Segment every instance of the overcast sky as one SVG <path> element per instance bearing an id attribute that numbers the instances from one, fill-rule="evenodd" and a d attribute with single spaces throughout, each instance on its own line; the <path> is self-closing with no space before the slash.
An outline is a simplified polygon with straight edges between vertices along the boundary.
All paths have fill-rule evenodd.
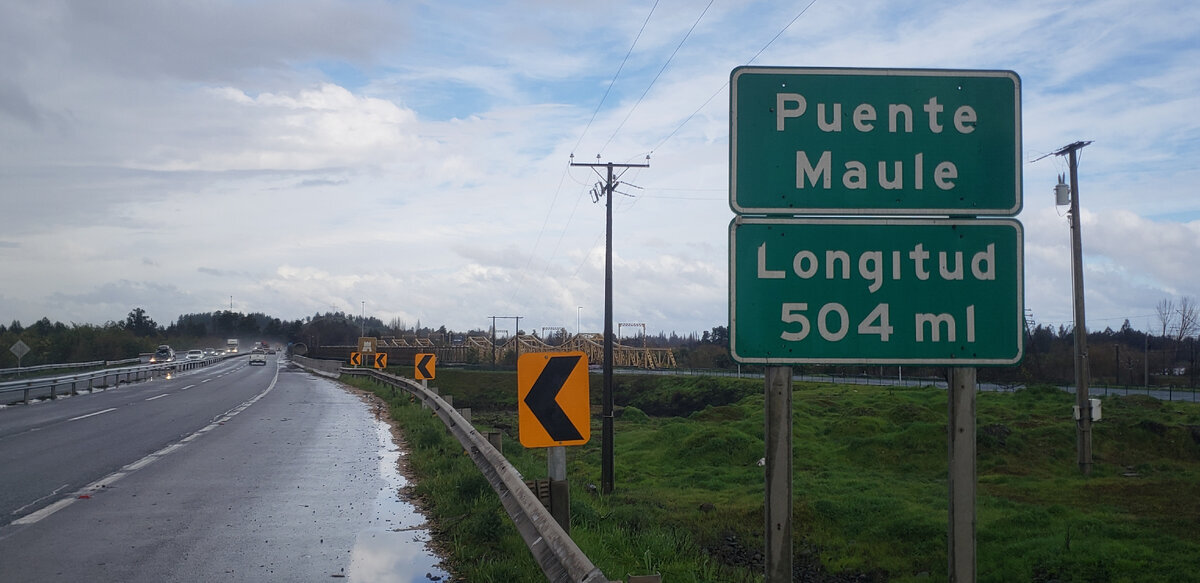
<path id="1" fill-rule="evenodd" d="M 183 314 L 228 309 L 294 319 L 337 310 L 424 325 L 486 329 L 489 316 L 519 316 L 526 332 L 553 326 L 599 331 L 603 314 L 604 208 L 588 194 L 598 177 L 568 161 L 643 162 L 649 154 L 651 168 L 627 172 L 614 202 L 615 320 L 646 323 L 649 333 L 702 331 L 727 323 L 729 74 L 738 65 L 1015 70 L 1022 81 L 1026 305 L 1038 322 L 1069 325 L 1072 318 L 1068 221 L 1052 195 L 1064 158 L 1035 159 L 1078 140 L 1095 140 L 1081 152 L 1080 177 L 1089 328 L 1156 328 L 1155 303 L 1200 293 L 1200 3 L 1176 0 L 1012 1 L 809 1 L 495 2 L 286 0 L 181 2 L 5 0 L 0 9 L 0 320 L 104 323 L 141 306 L 162 325 Z"/>

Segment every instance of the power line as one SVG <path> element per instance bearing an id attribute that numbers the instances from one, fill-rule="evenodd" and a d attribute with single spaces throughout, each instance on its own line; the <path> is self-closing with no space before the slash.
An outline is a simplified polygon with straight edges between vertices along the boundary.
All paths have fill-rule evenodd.
<path id="1" fill-rule="evenodd" d="M 590 119 L 578 138 L 575 149 L 579 146 L 616 82 L 625 64 L 635 47 L 658 4 L 658 0 L 656 0 L 648 14 L 620 65 L 614 75 Z M 521 280 L 514 287 L 513 298 L 523 285 L 541 239 L 544 234 L 553 210 L 561 193 L 564 180 L 569 174 L 570 165 L 566 165 L 563 171 L 550 206 L 544 219 L 530 254 L 526 267 L 522 272 Z M 557 250 L 578 206 L 578 198 L 562 230 L 554 251 L 546 263 L 543 275 L 548 271 L 550 263 L 556 255 Z"/>
<path id="2" fill-rule="evenodd" d="M 513 293 L 510 297 L 510 301 L 514 298 L 523 285 L 530 266 L 531 266 L 541 239 L 544 234 L 551 215 L 556 204 L 566 177 L 569 172 L 570 167 L 569 165 L 564 168 L 550 206 L 547 211 L 545 218 L 533 245 L 525 268 L 521 272 L 521 278 L 513 288 Z M 575 211 L 572 210 L 572 217 Z"/>
<path id="3" fill-rule="evenodd" d="M 768 48 L 797 20 L 817 1 L 815 0 L 811 0 L 808 5 L 807 5 L 765 45 L 746 63 L 751 64 Z"/>
<path id="4" fill-rule="evenodd" d="M 608 146 L 632 114 L 637 108 L 671 62 L 678 51 L 690 36 L 715 0 L 710 0 L 708 4 L 697 18 L 691 27 L 681 40 L 667 60 L 639 98 L 627 113 L 625 117 L 615 130 L 608 140 L 600 150 L 601 154 L 607 146 Z"/>
<path id="5" fill-rule="evenodd" d="M 624 66 L 635 47 L 658 4 L 658 0 L 656 0 L 630 47 L 608 86 L 605 92 L 580 136 L 572 151 L 577 150 L 584 137 L 592 124 L 620 74 Z"/>
<path id="6" fill-rule="evenodd" d="M 653 152 L 659 149 L 681 129 L 688 123 L 714 99 L 728 87 L 728 80 L 706 100 L 691 114 L 658 144 L 652 151 Z M 796 16 L 792 19 L 745 64 L 750 65 L 781 36 L 789 28 L 815 4 L 816 0 L 812 0 L 805 7 L 798 12 Z"/>
<path id="7" fill-rule="evenodd" d="M 655 0 L 644 21 L 591 117 L 578 139 L 574 149 L 578 149 L 606 100 L 657 7 L 658 0 Z M 713 0 L 710 0 L 654 78 L 604 145 L 601 151 L 609 145 L 672 61 L 675 56 L 713 4 Z M 546 228 L 551 213 L 561 192 L 564 179 L 568 176 L 583 188 L 590 186 L 580 181 L 569 172 L 569 164 L 561 177 L 553 199 L 535 243 L 530 258 L 530 264 Z M 817 2 L 812 0 L 802 9 L 746 63 L 752 63 Z M 727 81 L 699 107 L 657 145 L 651 152 L 660 148 L 701 111 L 729 85 Z M 543 271 L 543 275 L 547 272 L 561 244 L 567 230 L 566 226 L 570 224 L 579 205 L 579 197 L 574 205 Z M 677 197 L 648 195 L 642 197 L 666 199 L 697 200 L 709 200 L 704 198 Z M 576 277 L 592 253 L 588 251 L 576 268 L 572 277 Z M 524 274 L 521 281 L 514 289 L 519 289 L 524 282 Z"/>

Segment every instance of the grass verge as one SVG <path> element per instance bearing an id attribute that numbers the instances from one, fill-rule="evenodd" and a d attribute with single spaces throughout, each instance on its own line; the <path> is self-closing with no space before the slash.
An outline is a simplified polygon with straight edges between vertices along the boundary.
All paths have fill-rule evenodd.
<path id="1" fill-rule="evenodd" d="M 1076 467 L 1074 425 L 1069 416 L 1074 397 L 1050 387 L 1035 387 L 1011 393 L 980 393 L 977 400 L 979 581 L 1200 581 L 1195 565 L 1200 543 L 1200 405 L 1163 402 L 1139 396 L 1105 398 L 1104 419 L 1094 427 L 1095 467 L 1091 476 L 1081 476 Z M 573 537 L 588 556 L 612 579 L 657 572 L 668 582 L 759 582 L 762 573 L 763 425 L 762 380 L 618 375 L 614 394 L 619 404 L 615 449 L 615 493 L 598 495 L 600 456 L 598 413 L 591 443 L 568 450 Z M 800 384 L 793 387 L 795 579 L 807 581 L 925 581 L 946 579 L 946 393 L 938 389 Z M 373 390 L 387 400 L 412 450 L 408 458 L 417 479 L 415 491 L 430 510 L 436 538 L 449 554 L 452 571 L 463 581 L 539 581 L 543 579 L 486 481 L 433 414 L 377 385 Z M 505 456 L 529 479 L 546 475 L 545 452 L 521 448 L 516 431 L 516 381 L 514 373 L 481 373 L 442 369 L 436 384 L 460 406 L 472 407 L 477 428 L 505 432 Z M 592 398 L 599 402 L 599 378 L 593 378 Z"/>

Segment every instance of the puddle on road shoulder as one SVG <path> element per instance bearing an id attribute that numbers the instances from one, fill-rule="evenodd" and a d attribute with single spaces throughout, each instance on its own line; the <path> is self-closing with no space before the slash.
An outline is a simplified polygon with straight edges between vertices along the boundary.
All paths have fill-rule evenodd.
<path id="1" fill-rule="evenodd" d="M 400 490 L 407 485 L 407 479 L 399 473 L 397 465 L 401 452 L 393 440 L 390 426 L 385 421 L 376 421 L 376 432 L 379 439 L 379 456 L 380 472 L 386 483 L 377 497 L 374 509 L 373 527 L 357 534 L 347 575 L 349 581 L 359 583 L 426 583 L 430 581 L 446 581 L 450 576 L 439 567 L 440 559 L 427 547 L 431 535 L 425 525 L 426 520 L 412 504 L 400 498 Z"/>

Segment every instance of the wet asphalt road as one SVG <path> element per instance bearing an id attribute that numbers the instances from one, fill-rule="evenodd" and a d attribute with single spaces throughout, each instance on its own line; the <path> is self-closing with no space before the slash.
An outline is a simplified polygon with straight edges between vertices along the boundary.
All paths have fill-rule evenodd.
<path id="1" fill-rule="evenodd" d="M 293 368 L 279 367 L 271 356 L 266 367 L 250 367 L 240 358 L 164 381 L 155 381 L 55 402 L 0 409 L 0 581 L 125 581 L 166 582 L 367 580 L 352 576 L 352 557 L 361 564 L 361 539 L 399 535 L 423 548 L 419 516 L 405 516 L 403 526 L 394 521 L 395 478 L 387 476 L 385 437 L 368 406 L 330 381 Z M 411 572 L 390 574 L 393 581 L 424 581 L 436 560 L 407 548 L 404 568 Z"/>

